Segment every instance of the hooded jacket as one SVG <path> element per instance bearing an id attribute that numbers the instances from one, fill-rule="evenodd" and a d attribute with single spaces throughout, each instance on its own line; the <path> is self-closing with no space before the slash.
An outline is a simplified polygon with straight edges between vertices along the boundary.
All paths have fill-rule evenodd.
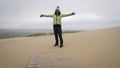
<path id="1" fill-rule="evenodd" d="M 73 14 L 71 13 L 69 14 L 63 14 L 59 15 L 59 16 L 54 14 L 52 15 L 43 15 L 43 17 L 49 17 L 53 18 L 53 25 L 57 25 L 62 23 L 61 22 L 62 17 L 72 16 L 71 15 Z"/>

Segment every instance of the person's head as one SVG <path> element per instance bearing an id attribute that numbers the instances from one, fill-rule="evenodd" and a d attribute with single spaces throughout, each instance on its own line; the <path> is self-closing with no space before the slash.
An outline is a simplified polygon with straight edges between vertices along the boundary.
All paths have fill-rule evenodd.
<path id="1" fill-rule="evenodd" d="M 54 14 L 59 16 L 60 14 L 61 16 L 61 13 L 59 9 L 59 6 L 57 6 L 57 7 Z"/>

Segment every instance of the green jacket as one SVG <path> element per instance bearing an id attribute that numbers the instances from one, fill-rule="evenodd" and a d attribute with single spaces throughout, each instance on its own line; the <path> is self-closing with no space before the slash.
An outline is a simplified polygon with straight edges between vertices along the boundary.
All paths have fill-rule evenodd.
<path id="1" fill-rule="evenodd" d="M 71 16 L 73 14 L 71 13 L 69 14 L 62 14 L 58 16 L 54 14 L 52 15 L 43 15 L 43 17 L 52 17 L 53 19 L 53 25 L 60 24 L 61 24 L 61 20 L 63 16 L 64 17 Z"/>

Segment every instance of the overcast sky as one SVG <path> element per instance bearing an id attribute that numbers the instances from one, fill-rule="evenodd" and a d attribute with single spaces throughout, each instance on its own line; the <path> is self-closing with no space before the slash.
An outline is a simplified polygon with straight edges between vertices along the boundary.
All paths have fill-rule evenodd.
<path id="1" fill-rule="evenodd" d="M 35 28 L 48 29 L 52 29 L 52 18 L 40 18 L 40 14 L 53 14 L 55 10 L 56 6 L 60 6 L 61 13 L 64 14 L 70 13 L 75 11 L 76 15 L 68 17 L 63 18 L 62 20 L 62 24 L 64 29 L 73 29 L 71 28 L 78 29 L 87 29 L 98 28 L 107 27 L 116 26 L 120 26 L 120 0 L 0 0 L 0 28 Z"/>

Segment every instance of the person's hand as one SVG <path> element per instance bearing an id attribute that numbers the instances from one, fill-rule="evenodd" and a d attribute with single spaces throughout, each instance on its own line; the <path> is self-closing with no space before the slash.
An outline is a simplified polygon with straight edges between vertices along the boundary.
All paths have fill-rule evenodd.
<path id="1" fill-rule="evenodd" d="M 43 17 L 42 13 L 40 16 L 41 17 Z"/>
<path id="2" fill-rule="evenodd" d="M 73 13 L 72 11 L 72 15 L 75 15 L 74 11 Z"/>

